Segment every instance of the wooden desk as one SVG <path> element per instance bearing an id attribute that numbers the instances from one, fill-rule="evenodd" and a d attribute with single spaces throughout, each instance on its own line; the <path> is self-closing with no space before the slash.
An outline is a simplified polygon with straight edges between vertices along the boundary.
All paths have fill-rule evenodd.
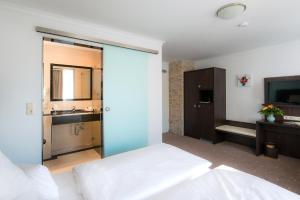
<path id="1" fill-rule="evenodd" d="M 275 143 L 279 150 L 279 153 L 285 155 L 300 158 L 300 126 L 295 124 L 293 124 L 286 122 L 280 123 L 276 122 L 272 123 L 262 120 L 256 122 L 256 155 L 261 155 L 264 151 L 265 142 L 270 142 Z"/>

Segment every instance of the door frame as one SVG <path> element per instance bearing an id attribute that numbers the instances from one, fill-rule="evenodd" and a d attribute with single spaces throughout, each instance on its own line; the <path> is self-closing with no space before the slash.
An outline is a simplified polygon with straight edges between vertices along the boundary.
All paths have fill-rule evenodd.
<path id="1" fill-rule="evenodd" d="M 43 165 L 44 161 L 43 157 L 44 150 L 43 145 L 44 147 L 44 126 L 43 121 L 44 111 L 43 106 L 44 94 L 43 96 L 44 90 L 44 53 L 45 55 L 44 48 L 44 41 L 49 41 L 64 44 L 78 46 L 95 49 L 97 49 L 101 50 L 100 53 L 102 60 L 100 68 L 101 72 L 101 81 L 100 85 L 101 91 L 101 99 L 98 101 L 101 101 L 101 109 L 103 109 L 103 69 L 104 65 L 103 58 L 104 60 L 103 53 L 104 49 L 102 44 L 96 43 L 97 42 L 86 41 L 78 39 L 60 36 L 54 35 L 49 36 L 43 34 L 41 38 L 42 56 L 41 60 L 42 64 L 41 63 L 42 71 L 41 77 L 42 82 L 41 87 L 41 112 L 41 121 L 42 125 L 41 136 L 41 162 Z M 103 130 L 103 120 L 104 116 L 102 111 L 102 120 L 98 120 L 101 122 L 100 129 L 100 134 L 101 141 L 100 145 L 101 151 L 101 159 L 104 156 L 102 148 L 103 148 L 103 136 L 104 138 Z M 51 138 L 52 136 L 52 128 L 51 130 Z M 54 158 L 50 158 L 49 160 L 53 159 Z"/>

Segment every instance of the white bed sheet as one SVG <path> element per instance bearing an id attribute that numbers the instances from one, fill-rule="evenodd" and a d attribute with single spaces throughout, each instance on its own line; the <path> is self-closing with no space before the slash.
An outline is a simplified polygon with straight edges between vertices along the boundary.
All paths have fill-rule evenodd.
<path id="1" fill-rule="evenodd" d="M 58 174 L 54 174 L 53 177 L 53 178 L 57 185 L 59 190 L 59 195 L 61 200 L 83 200 L 82 196 L 79 191 L 74 177 L 72 172 L 70 171 L 71 172 L 66 172 Z"/>
<path id="2" fill-rule="evenodd" d="M 262 179 L 246 173 L 239 171 L 229 167 L 221 166 L 212 170 L 208 173 L 200 177 L 193 180 L 183 182 L 177 185 L 151 197 L 147 200 L 181 200 L 185 199 L 192 200 L 300 200 L 300 196 L 276 185 Z"/>
<path id="3" fill-rule="evenodd" d="M 102 160 L 95 161 L 74 168 L 73 172 L 85 200 L 114 200 L 131 199 L 129 200 L 143 199 L 172 186 L 188 178 L 201 176 L 209 171 L 210 162 L 170 145 L 164 144 L 159 144 L 109 157 Z"/>

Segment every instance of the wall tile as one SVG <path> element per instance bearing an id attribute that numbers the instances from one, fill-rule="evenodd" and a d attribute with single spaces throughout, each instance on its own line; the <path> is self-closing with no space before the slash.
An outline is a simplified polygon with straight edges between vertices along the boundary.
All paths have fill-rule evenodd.
<path id="1" fill-rule="evenodd" d="M 194 69 L 194 63 L 190 61 L 173 61 L 175 62 L 170 62 L 169 67 L 169 116 L 170 122 L 169 126 L 170 128 L 170 132 L 175 134 L 182 135 L 184 134 L 184 122 L 183 124 L 184 118 L 183 114 L 184 98 L 184 78 L 183 74 L 185 71 L 189 71 Z"/>

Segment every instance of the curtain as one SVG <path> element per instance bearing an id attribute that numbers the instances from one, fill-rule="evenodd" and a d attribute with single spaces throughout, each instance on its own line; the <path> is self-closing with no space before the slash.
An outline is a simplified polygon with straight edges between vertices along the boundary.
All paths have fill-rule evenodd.
<path id="1" fill-rule="evenodd" d="M 62 91 L 63 87 L 62 80 L 63 77 L 62 70 L 58 70 L 57 69 L 53 70 L 53 78 L 52 82 L 53 86 L 53 98 L 56 99 L 62 99 Z"/>

